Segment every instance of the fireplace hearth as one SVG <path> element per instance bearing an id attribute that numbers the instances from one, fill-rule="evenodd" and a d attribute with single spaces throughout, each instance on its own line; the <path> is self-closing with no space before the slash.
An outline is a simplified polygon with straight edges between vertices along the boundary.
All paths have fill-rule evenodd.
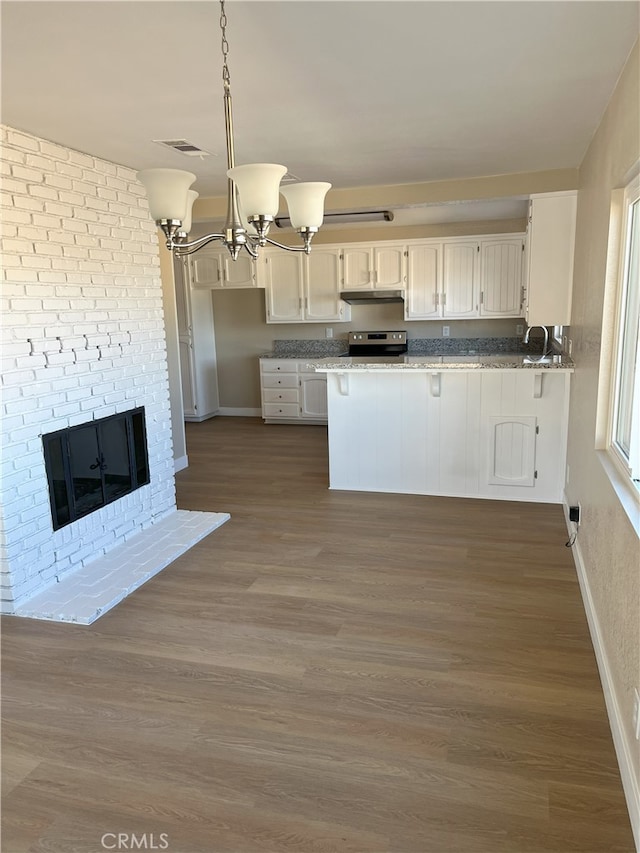
<path id="1" fill-rule="evenodd" d="M 149 483 L 149 469 L 144 409 L 142 407 L 44 435 L 43 445 L 54 531 L 85 516 Z"/>

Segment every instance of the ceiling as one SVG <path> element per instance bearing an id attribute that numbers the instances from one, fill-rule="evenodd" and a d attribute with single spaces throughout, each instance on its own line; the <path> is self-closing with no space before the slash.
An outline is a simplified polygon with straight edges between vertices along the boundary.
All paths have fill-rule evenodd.
<path id="1" fill-rule="evenodd" d="M 229 58 L 238 162 L 282 162 L 300 180 L 327 180 L 338 188 L 421 182 L 578 167 L 639 32 L 637 2 L 553 2 L 509 2 L 330 0 L 227 0 Z M 2 122 L 67 146 L 134 168 L 169 167 L 194 171 L 200 196 L 223 195 L 226 190 L 218 3 L 207 0 L 147 0 L 80 2 L 2 0 Z M 153 140 L 184 139 L 211 153 L 202 160 L 171 151 Z"/>

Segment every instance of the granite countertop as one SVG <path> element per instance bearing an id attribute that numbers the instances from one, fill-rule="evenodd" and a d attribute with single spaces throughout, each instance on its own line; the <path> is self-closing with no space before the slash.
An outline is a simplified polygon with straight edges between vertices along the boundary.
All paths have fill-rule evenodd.
<path id="1" fill-rule="evenodd" d="M 307 366 L 319 372 L 363 371 L 372 370 L 413 370 L 490 369 L 555 369 L 573 371 L 574 365 L 573 360 L 564 355 L 536 356 L 529 355 L 503 353 L 494 355 L 410 355 L 392 358 L 380 357 L 346 357 L 337 359 L 333 357 L 321 358 L 310 360 Z"/>
<path id="2" fill-rule="evenodd" d="M 504 338 L 472 338 L 412 339 L 408 341 L 408 353 L 400 357 L 371 356 L 349 357 L 346 352 L 348 344 L 344 339 L 276 340 L 272 351 L 263 353 L 258 357 L 264 359 L 281 359 L 304 360 L 309 369 L 321 371 L 414 369 L 418 370 L 467 369 L 556 369 L 573 371 L 574 367 L 572 359 L 565 355 L 554 354 L 542 358 L 542 338 L 525 347 L 519 337 Z"/>

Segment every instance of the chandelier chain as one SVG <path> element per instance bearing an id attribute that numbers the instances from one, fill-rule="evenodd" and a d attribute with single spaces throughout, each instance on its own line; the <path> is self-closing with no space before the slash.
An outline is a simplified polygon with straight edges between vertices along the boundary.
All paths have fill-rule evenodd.
<path id="1" fill-rule="evenodd" d="M 221 47 L 223 59 L 222 78 L 225 91 L 228 92 L 230 88 L 230 76 L 227 61 L 229 50 L 229 46 L 226 34 L 227 19 L 224 0 L 220 0 L 221 13 L 220 14 L 220 27 L 222 35 L 221 42 Z"/>

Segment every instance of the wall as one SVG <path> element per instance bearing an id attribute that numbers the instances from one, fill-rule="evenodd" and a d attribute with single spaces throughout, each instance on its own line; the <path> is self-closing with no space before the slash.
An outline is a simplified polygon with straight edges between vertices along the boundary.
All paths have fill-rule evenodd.
<path id="1" fill-rule="evenodd" d="M 345 351 L 347 334 L 351 330 L 371 329 L 407 330 L 409 338 L 442 337 L 442 321 L 404 321 L 403 316 L 403 305 L 399 303 L 380 305 L 351 305 L 351 321 L 345 323 L 265 324 L 265 297 L 263 289 L 242 290 L 212 291 L 218 371 L 220 407 L 259 409 L 261 405 L 258 358 L 261 353 L 272 349 L 274 339 L 320 339 L 325 337 L 325 328 L 332 328 L 335 338 L 345 338 Z M 514 336 L 517 322 L 525 322 L 513 318 L 492 320 L 446 320 L 452 337 Z"/>
<path id="2" fill-rule="evenodd" d="M 633 686 L 640 686 L 640 555 L 638 539 L 615 494 L 596 454 L 596 413 L 600 366 L 610 204 L 612 190 L 624 184 L 625 177 L 640 155 L 639 68 L 637 44 L 579 170 L 579 181 L 572 323 L 576 369 L 572 382 L 568 458 L 570 477 L 566 490 L 569 503 L 581 502 L 583 519 L 578 539 L 579 555 L 592 598 L 610 672 L 613 693 L 619 709 L 636 780 L 636 786 L 640 785 L 640 753 L 631 730 Z"/>
<path id="3" fill-rule="evenodd" d="M 3 612 L 12 612 L 13 606 L 175 510 L 174 472 L 158 241 L 143 189 L 133 171 L 2 126 L 3 306 L 3 361 L 2 384 L 3 440 L 1 499 L 2 523 L 0 578 Z M 59 530 L 53 532 L 42 446 L 43 434 L 141 406 L 145 406 L 151 484 Z"/>
<path id="4" fill-rule="evenodd" d="M 391 206 L 502 198 L 573 189 L 577 189 L 577 170 L 569 168 L 541 172 L 509 174 L 411 184 L 391 185 L 338 189 L 331 189 L 326 198 L 326 210 L 336 211 Z M 193 222 L 216 219 L 224 219 L 226 212 L 226 199 L 218 197 L 196 199 L 193 211 Z M 286 206 L 284 202 L 279 214 L 284 215 Z"/>

